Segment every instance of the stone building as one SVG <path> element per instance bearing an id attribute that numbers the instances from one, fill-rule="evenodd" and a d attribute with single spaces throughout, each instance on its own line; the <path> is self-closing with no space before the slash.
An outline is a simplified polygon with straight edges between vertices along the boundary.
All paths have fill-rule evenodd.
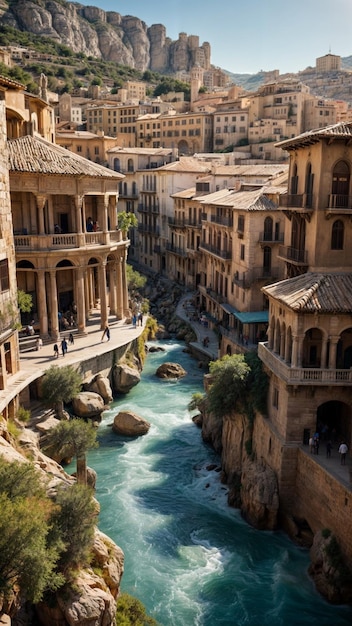
<path id="1" fill-rule="evenodd" d="M 267 411 L 267 418 L 262 422 L 260 438 L 257 442 L 257 454 L 265 458 L 278 475 L 282 512 L 286 517 L 293 513 L 304 518 L 315 533 L 319 525 L 333 530 L 347 555 L 352 559 L 351 529 L 351 494 L 341 486 L 335 488 L 335 493 L 316 471 L 312 472 L 310 488 L 303 474 L 308 464 L 299 449 L 314 433 L 319 432 L 321 438 L 332 438 L 335 447 L 344 439 L 351 452 L 352 444 L 351 408 L 352 402 L 352 277 L 351 219 L 352 151 L 351 146 L 352 124 L 340 123 L 323 129 L 305 133 L 279 144 L 290 154 L 288 196 L 281 196 L 281 205 L 286 218 L 285 245 L 279 248 L 279 257 L 285 264 L 287 278 L 281 282 L 264 287 L 263 291 L 269 302 L 269 320 L 268 341 L 260 344 L 258 353 L 270 377 Z M 323 491 L 331 504 L 317 514 L 317 494 L 322 498 Z M 340 502 L 334 515 L 330 506 L 333 501 Z"/>

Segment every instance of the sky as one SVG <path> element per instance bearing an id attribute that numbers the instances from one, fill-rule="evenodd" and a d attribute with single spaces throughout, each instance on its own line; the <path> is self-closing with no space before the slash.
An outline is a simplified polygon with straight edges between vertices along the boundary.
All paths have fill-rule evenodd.
<path id="1" fill-rule="evenodd" d="M 149 26 L 156 23 L 165 24 L 167 36 L 176 40 L 180 31 L 199 36 L 200 42 L 208 41 L 211 46 L 211 64 L 236 73 L 244 74 L 279 69 L 281 74 L 291 72 L 295 73 L 315 64 L 316 58 L 331 53 L 343 57 L 352 55 L 352 0 L 91 0 L 80 0 L 80 4 L 99 7 L 107 11 L 115 11 L 123 15 L 133 15 L 143 20 Z"/>

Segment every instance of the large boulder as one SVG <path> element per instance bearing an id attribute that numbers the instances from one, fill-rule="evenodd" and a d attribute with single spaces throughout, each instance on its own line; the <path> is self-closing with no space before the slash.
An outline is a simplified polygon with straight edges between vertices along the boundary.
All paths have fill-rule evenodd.
<path id="1" fill-rule="evenodd" d="M 140 382 L 140 372 L 135 368 L 133 368 L 125 364 L 118 364 L 114 366 L 112 374 L 113 378 L 113 385 L 115 390 L 120 393 L 126 394 L 135 386 Z"/>
<path id="2" fill-rule="evenodd" d="M 106 405 L 107 404 L 113 401 L 113 397 L 110 382 L 108 378 L 99 372 L 93 379 L 93 380 L 88 383 L 86 383 L 84 387 L 86 391 L 90 391 L 99 394 L 103 399 Z"/>
<path id="3" fill-rule="evenodd" d="M 100 419 L 102 413 L 106 407 L 102 397 L 98 393 L 90 392 L 81 392 L 74 397 L 72 402 L 74 414 L 80 417 L 85 419 L 89 418 Z"/>
<path id="4" fill-rule="evenodd" d="M 118 434 L 129 436 L 137 436 L 146 434 L 149 430 L 150 426 L 150 423 L 141 417 L 131 411 L 120 411 L 114 418 L 113 426 L 113 430 Z"/>
<path id="5" fill-rule="evenodd" d="M 170 379 L 178 379 L 184 377 L 187 373 L 182 366 L 176 363 L 166 362 L 159 366 L 155 374 L 160 378 L 165 379 L 165 378 Z"/>

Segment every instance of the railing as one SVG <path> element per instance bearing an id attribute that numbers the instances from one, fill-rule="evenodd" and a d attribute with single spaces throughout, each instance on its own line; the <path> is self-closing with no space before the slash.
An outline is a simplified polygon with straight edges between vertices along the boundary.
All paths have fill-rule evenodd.
<path id="1" fill-rule="evenodd" d="M 279 196 L 279 206 L 285 208 L 306 208 L 306 194 L 283 194 Z M 310 208 L 308 204 L 307 208 Z"/>
<path id="2" fill-rule="evenodd" d="M 201 229 L 201 222 L 200 222 L 197 220 L 193 220 L 185 219 L 185 225 L 187 226 L 196 228 Z"/>
<path id="3" fill-rule="evenodd" d="M 292 262 L 299 264 L 308 265 L 308 251 L 286 246 L 279 246 L 279 257 Z"/>
<path id="4" fill-rule="evenodd" d="M 344 194 L 330 194 L 329 197 L 328 208 L 331 209 L 351 209 L 352 207 L 352 197 Z"/>
<path id="5" fill-rule="evenodd" d="M 157 226 L 146 224 L 138 224 L 138 232 L 143 233 L 151 234 L 157 236 L 161 235 L 160 234 L 160 230 L 159 226 Z"/>
<path id="6" fill-rule="evenodd" d="M 139 203 L 138 206 L 138 212 L 145 213 L 154 214 L 158 214 L 160 213 L 160 209 L 159 205 L 157 205 L 149 206 L 142 203 Z"/>
<path id="7" fill-rule="evenodd" d="M 292 367 L 281 359 L 278 355 L 274 353 L 268 348 L 266 343 L 258 343 L 258 355 L 265 365 L 276 375 L 287 383 L 294 385 L 300 384 L 303 385 L 313 384 L 324 385 L 330 385 L 334 384 L 338 386 L 344 385 L 347 383 L 352 383 L 352 369 L 330 369 L 310 368 Z"/>
<path id="8" fill-rule="evenodd" d="M 168 217 L 168 222 L 169 226 L 173 227 L 184 228 L 186 227 L 186 224 L 185 219 L 179 219 L 171 217 Z"/>
<path id="9" fill-rule="evenodd" d="M 269 268 L 271 269 L 259 266 L 245 272 L 236 272 L 233 278 L 233 283 L 243 288 L 247 289 L 256 281 L 264 281 L 267 283 L 276 281 L 279 277 L 279 267 Z"/>
<path id="10" fill-rule="evenodd" d="M 231 217 L 224 217 L 215 215 L 211 215 L 211 222 L 214 223 L 221 225 L 227 226 L 228 227 L 232 227 L 233 225 L 233 218 Z"/>
<path id="11" fill-rule="evenodd" d="M 187 251 L 184 249 L 176 246 L 168 242 L 166 244 L 166 249 L 167 251 L 182 257 L 187 257 Z"/>
<path id="12" fill-rule="evenodd" d="M 267 232 L 264 231 L 260 233 L 259 238 L 259 242 L 262 243 L 283 243 L 284 239 L 284 233 L 281 233 Z"/>
<path id="13" fill-rule="evenodd" d="M 232 258 L 232 252 L 233 251 L 229 250 L 220 249 L 203 242 L 200 243 L 200 248 L 205 250 L 216 256 L 221 258 L 225 260 L 231 260 Z"/>
<path id="14" fill-rule="evenodd" d="M 96 232 L 58 234 L 36 235 L 14 235 L 15 250 L 22 250 L 33 251 L 44 250 L 56 250 L 78 248 L 86 246 L 94 246 L 107 245 L 109 241 L 118 242 L 123 242 L 122 230 L 117 230 L 104 233 L 100 231 Z"/>

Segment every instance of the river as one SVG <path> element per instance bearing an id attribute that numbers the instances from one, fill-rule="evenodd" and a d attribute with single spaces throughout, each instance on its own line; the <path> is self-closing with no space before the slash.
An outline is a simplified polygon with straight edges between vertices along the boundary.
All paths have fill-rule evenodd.
<path id="1" fill-rule="evenodd" d="M 121 547 L 125 554 L 125 571 L 122 581 L 122 590 L 140 598 L 149 613 L 163 626 L 344 626 L 352 625 L 352 608 L 334 607 L 325 602 L 316 591 L 307 573 L 309 562 L 308 552 L 295 546 L 283 533 L 256 531 L 243 521 L 239 512 L 227 506 L 227 489 L 220 481 L 219 458 L 210 447 L 203 443 L 200 430 L 193 423 L 187 407 L 194 392 L 203 391 L 202 379 L 204 372 L 185 350 L 183 342 L 167 341 L 158 343 L 165 351 L 148 354 L 140 382 L 129 394 L 114 402 L 110 410 L 106 411 L 98 432 L 99 448 L 90 452 L 88 462 L 98 473 L 96 496 L 101 505 L 99 527 Z M 134 439 L 123 438 L 113 433 L 111 427 L 113 416 L 121 409 L 133 410 L 152 423 L 147 435 Z M 157 367 L 164 361 L 178 362 L 188 371 L 187 376 L 179 381 L 160 380 L 155 375 Z"/>

